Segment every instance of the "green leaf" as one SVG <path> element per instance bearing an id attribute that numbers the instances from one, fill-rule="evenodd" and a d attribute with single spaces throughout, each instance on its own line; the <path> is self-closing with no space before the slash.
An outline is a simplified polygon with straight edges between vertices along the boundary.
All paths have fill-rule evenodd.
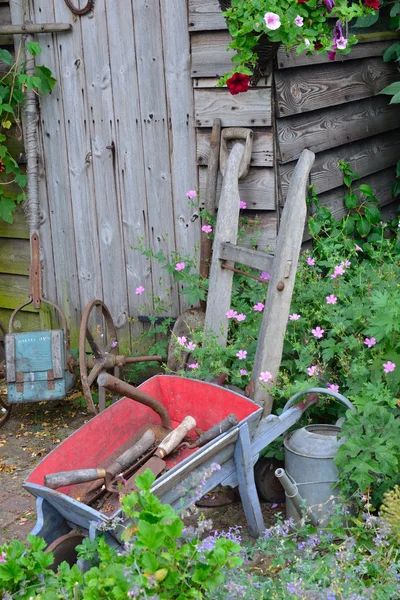
<path id="1" fill-rule="evenodd" d="M 361 218 L 356 224 L 356 228 L 361 237 L 366 237 L 370 231 L 371 229 L 371 225 L 367 219 L 363 218 Z"/>
<path id="2" fill-rule="evenodd" d="M 36 56 L 40 54 L 42 50 L 40 44 L 37 42 L 28 42 L 26 45 L 26 47 L 31 54 L 32 56 Z"/>
<path id="3" fill-rule="evenodd" d="M 374 224 L 378 223 L 381 219 L 380 211 L 379 208 L 374 205 L 367 205 L 365 208 L 365 216 L 369 222 L 369 223 Z"/>
<path id="4" fill-rule="evenodd" d="M 155 477 L 153 473 L 150 469 L 146 469 L 144 473 L 142 475 L 138 475 L 135 480 L 136 484 L 139 489 L 147 491 L 150 490 L 151 486 L 155 480 Z"/>
<path id="5" fill-rule="evenodd" d="M 356 194 L 346 194 L 344 198 L 344 202 L 347 208 L 350 209 L 354 209 L 358 204 L 358 198 Z"/>
<path id="6" fill-rule="evenodd" d="M 398 161 L 396 167 L 396 177 L 399 177 L 400 179 L 400 161 Z"/>
<path id="7" fill-rule="evenodd" d="M 400 81 L 397 81 L 392 83 L 384 88 L 379 92 L 377 93 L 380 94 L 395 95 L 400 92 Z"/>
<path id="8" fill-rule="evenodd" d="M 398 50 L 400 49 L 400 42 L 394 42 L 396 43 L 390 45 L 383 53 L 383 58 L 384 62 L 388 62 L 392 60 L 396 59 Z"/>
<path id="9" fill-rule="evenodd" d="M 367 197 L 374 197 L 374 194 L 371 187 L 370 186 L 365 184 L 361 184 L 359 187 L 359 190 Z"/>
<path id="10" fill-rule="evenodd" d="M 11 198 L 5 197 L 0 197 L 0 218 L 1 218 L 8 223 L 13 224 L 13 213 L 16 207 L 15 202 Z"/>
<path id="11" fill-rule="evenodd" d="M 395 182 L 392 187 L 392 195 L 395 199 L 399 194 L 400 196 L 400 182 Z"/>
<path id="12" fill-rule="evenodd" d="M 0 49 L 0 60 L 8 65 L 12 65 L 13 63 L 13 58 L 11 54 L 8 50 L 1 48 Z"/>
<path id="13" fill-rule="evenodd" d="M 308 225 L 310 233 L 311 233 L 312 237 L 316 237 L 319 233 L 321 229 L 322 226 L 320 221 L 315 219 L 316 218 L 311 217 L 308 221 Z"/>
<path id="14" fill-rule="evenodd" d="M 400 103 L 400 91 L 394 95 L 393 96 L 389 103 L 390 104 L 395 104 Z"/>
<path id="15" fill-rule="evenodd" d="M 141 559 L 142 567 L 147 571 L 151 573 L 155 573 L 155 572 L 158 568 L 158 564 L 159 564 L 157 559 L 153 554 L 149 552 L 145 552 L 142 556 Z"/>
<path id="16" fill-rule="evenodd" d="M 365 16 L 357 18 L 357 19 L 353 26 L 355 28 L 366 28 L 370 27 L 375 24 L 378 20 L 379 16 L 379 11 L 375 11 L 375 12 Z"/>
<path id="17" fill-rule="evenodd" d="M 47 67 L 41 66 L 36 66 L 35 69 L 36 76 L 40 78 L 41 82 L 40 87 L 41 92 L 44 94 L 53 90 L 56 83 L 56 79 L 52 75 L 51 71 Z"/>
<path id="18" fill-rule="evenodd" d="M 343 230 L 343 231 L 346 235 L 350 235 L 353 233 L 355 225 L 355 220 L 352 216 L 348 216 L 344 223 Z"/>
<path id="19" fill-rule="evenodd" d="M 348 187 L 350 187 L 353 181 L 353 178 L 351 176 L 347 176 L 347 175 L 343 177 L 344 184 Z"/>

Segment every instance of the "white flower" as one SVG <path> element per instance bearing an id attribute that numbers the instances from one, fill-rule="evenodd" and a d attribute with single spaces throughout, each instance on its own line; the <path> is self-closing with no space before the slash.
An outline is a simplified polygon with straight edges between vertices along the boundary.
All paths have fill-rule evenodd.
<path id="1" fill-rule="evenodd" d="M 275 13 L 271 12 L 267 12 L 264 16 L 264 20 L 267 28 L 271 30 L 278 30 L 281 25 L 281 23 L 279 15 Z"/>

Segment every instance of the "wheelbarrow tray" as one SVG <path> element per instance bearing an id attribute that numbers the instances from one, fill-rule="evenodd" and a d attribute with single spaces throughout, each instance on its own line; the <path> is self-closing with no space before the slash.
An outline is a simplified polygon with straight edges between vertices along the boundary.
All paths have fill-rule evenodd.
<path id="1" fill-rule="evenodd" d="M 192 494 L 213 462 L 222 467 L 211 475 L 202 489 L 205 493 L 234 473 L 233 457 L 240 426 L 246 423 L 250 432 L 254 433 L 260 420 L 262 409 L 252 401 L 237 393 L 213 384 L 175 376 L 158 375 L 144 382 L 139 388 L 154 397 L 166 406 L 174 428 L 189 414 L 196 419 L 198 429 L 207 430 L 233 412 L 237 417 L 240 424 L 199 449 L 183 449 L 165 459 L 169 470 L 154 482 L 152 489 L 162 501 L 171 503 L 176 508 L 188 506 L 192 501 Z M 40 462 L 25 481 L 24 488 L 37 497 L 38 522 L 32 533 L 44 537 L 48 543 L 72 529 L 78 529 L 94 536 L 94 528 L 100 522 L 107 526 L 121 513 L 121 509 L 111 515 L 107 515 L 71 497 L 72 485 L 54 490 L 44 487 L 44 476 L 53 472 L 96 467 L 129 441 L 143 425 L 161 425 L 161 419 L 153 410 L 129 398 L 124 397 L 88 422 L 70 436 Z"/>

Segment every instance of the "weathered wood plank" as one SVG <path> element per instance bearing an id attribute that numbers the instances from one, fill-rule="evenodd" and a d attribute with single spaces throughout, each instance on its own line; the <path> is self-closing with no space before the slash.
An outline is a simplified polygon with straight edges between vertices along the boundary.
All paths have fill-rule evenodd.
<path id="1" fill-rule="evenodd" d="M 25 331 L 30 331 L 39 330 L 41 325 L 39 312 L 28 312 L 24 310 L 19 312 L 14 320 L 13 325 L 13 330 L 17 333 Z M 13 311 L 10 309 L 6 309 L 0 308 L 0 319 L 8 331 L 9 321 Z"/>
<path id="2" fill-rule="evenodd" d="M 225 29 L 226 27 L 225 21 L 222 15 L 221 9 L 217 0 L 202 0 L 200 3 L 199 0 L 189 0 L 189 30 L 191 31 L 212 30 Z"/>
<path id="3" fill-rule="evenodd" d="M 3 273 L 26 275 L 28 274 L 28 268 L 30 261 L 30 250 L 29 243 L 25 240 L 9 238 L 0 238 L 0 272 Z"/>
<path id="4" fill-rule="evenodd" d="M 351 169 L 363 177 L 396 164 L 400 153 L 400 129 L 391 132 L 372 137 L 343 146 L 338 149 L 328 150 L 317 155 L 314 166 L 311 172 L 311 181 L 315 186 L 316 193 L 321 193 L 340 186 L 343 181 L 343 175 L 338 167 L 339 159 L 351 164 Z M 288 163 L 279 167 L 280 178 L 283 198 L 286 195 L 290 179 L 296 163 Z"/>
<path id="5" fill-rule="evenodd" d="M 11 18 L 11 13 L 9 4 L 2 3 L 0 6 L 0 26 L 10 25 L 12 21 Z M 0 42 L 1 48 L 8 45 L 12 45 L 14 41 L 13 39 L 13 35 L 8 33 L 0 34 Z"/>
<path id="6" fill-rule="evenodd" d="M 251 166 L 264 167 L 273 167 L 273 135 L 272 131 L 261 131 L 255 130 L 253 133 L 253 143 L 251 161 Z M 197 133 L 197 163 L 202 166 L 207 165 L 210 148 L 209 143 L 211 131 L 199 130 Z"/>
<path id="7" fill-rule="evenodd" d="M 208 31 L 210 32 L 192 33 L 191 38 L 192 68 L 191 72 L 193 77 L 221 77 L 225 73 L 231 71 L 233 64 L 231 59 L 236 55 L 235 51 L 226 48 L 232 39 L 228 31 Z"/>
<path id="8" fill-rule="evenodd" d="M 278 68 L 281 69 L 296 67 L 307 66 L 319 64 L 332 64 L 327 55 L 319 54 L 313 54 L 310 56 L 305 53 L 297 56 L 295 47 L 287 53 L 282 47 L 278 50 L 277 60 Z M 394 40 L 374 41 L 368 43 L 363 43 L 353 46 L 351 51 L 348 55 L 336 54 L 335 64 L 364 58 L 381 56 L 382 53 Z"/>
<path id="9" fill-rule="evenodd" d="M 396 123 L 400 124 L 397 106 L 388 104 L 388 97 L 378 96 L 354 102 L 332 107 L 328 110 L 322 109 L 308 113 L 295 115 L 277 120 L 280 160 L 284 163 L 297 159 L 303 149 L 307 148 L 316 153 L 344 144 L 392 130 Z"/>
<path id="10" fill-rule="evenodd" d="M 248 209 L 259 210 L 275 210 L 275 182 L 273 169 L 269 168 L 264 169 L 260 168 L 250 168 L 248 175 L 244 179 L 239 181 L 239 192 L 241 200 L 246 201 Z M 200 200 L 205 197 L 206 182 L 207 168 L 199 167 L 199 184 Z M 217 199 L 220 196 L 222 187 L 222 176 L 219 174 L 217 186 Z"/>
<path id="11" fill-rule="evenodd" d="M 213 77 L 198 77 L 200 78 L 192 77 L 192 84 L 194 89 L 201 88 L 216 88 L 219 80 L 219 78 Z M 250 89 L 259 88 L 271 87 L 272 83 L 272 73 L 267 77 L 262 77 L 258 80 L 256 85 Z M 226 85 L 221 88 L 227 90 Z"/>
<path id="12" fill-rule="evenodd" d="M 162 0 L 160 2 L 164 58 L 164 69 L 169 120 L 169 127 L 170 167 L 171 171 L 176 245 L 178 251 L 185 255 L 193 255 L 200 242 L 200 230 L 197 220 L 192 218 L 195 211 L 188 201 L 186 192 L 197 186 L 196 151 L 195 127 L 192 117 L 194 113 L 193 92 L 190 71 L 190 41 L 187 27 L 188 17 L 186 0 Z M 186 309 L 189 305 L 185 296 L 179 296 L 180 312 Z"/>
<path id="13" fill-rule="evenodd" d="M 251 267 L 252 268 L 262 271 L 270 272 L 272 268 L 273 255 L 268 254 L 264 252 L 261 252 L 242 247 L 237 245 L 224 242 L 220 244 L 219 259 L 230 261 Z"/>
<path id="14" fill-rule="evenodd" d="M 172 180 L 170 171 L 169 118 L 166 102 L 166 95 L 162 40 L 162 18 L 158 3 L 150 3 L 146 0 L 135 0 L 133 8 L 139 86 L 140 106 L 143 134 L 143 147 L 145 167 L 150 237 L 150 245 L 155 252 L 162 251 L 168 254 L 176 247 L 175 239 L 172 191 Z M 169 314 L 177 316 L 179 309 L 179 301 L 171 277 L 153 260 L 152 267 L 153 294 L 162 298 L 170 307 Z"/>
<path id="15" fill-rule="evenodd" d="M 239 234 L 237 242 L 241 246 L 270 253 L 274 252 L 276 245 L 278 220 L 276 211 L 267 211 L 261 212 L 247 211 L 243 211 L 242 216 L 247 220 L 247 224 L 243 232 Z"/>
<path id="16" fill-rule="evenodd" d="M 194 93 L 196 126 L 201 127 L 211 127 L 214 118 L 220 118 L 222 122 L 222 127 L 239 126 L 244 127 L 271 126 L 271 89 L 252 89 L 245 93 L 232 96 L 228 90 L 218 88 L 213 90 L 205 89 L 195 89 Z"/>
<path id="17" fill-rule="evenodd" d="M 7 309 L 14 309 L 29 299 L 29 277 L 24 275 L 2 274 L 1 272 L 0 277 L 0 307 Z M 24 310 L 31 312 L 36 312 L 32 305 L 27 306 Z"/>
<path id="18" fill-rule="evenodd" d="M 5 238 L 12 238 L 29 239 L 29 230 L 26 216 L 21 206 L 18 206 L 13 214 L 13 223 L 9 224 L 4 221 L 0 218 L 0 237 Z"/>
<path id="19" fill-rule="evenodd" d="M 397 79 L 398 75 L 396 67 L 389 63 L 384 64 L 380 58 L 362 59 L 341 64 L 318 65 L 289 70 L 280 70 L 275 73 L 276 91 L 277 116 L 281 117 L 315 110 L 354 101 L 373 96 L 387 85 Z"/>

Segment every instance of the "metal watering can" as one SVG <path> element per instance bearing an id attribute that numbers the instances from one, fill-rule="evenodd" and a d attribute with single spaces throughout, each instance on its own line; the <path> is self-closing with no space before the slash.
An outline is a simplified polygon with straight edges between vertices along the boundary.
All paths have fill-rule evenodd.
<path id="1" fill-rule="evenodd" d="M 316 424 L 306 426 L 287 435 L 284 440 L 285 454 L 285 469 L 276 469 L 275 474 L 280 481 L 285 491 L 286 499 L 286 512 L 287 518 L 293 518 L 295 522 L 300 521 L 307 512 L 306 518 L 315 526 L 322 526 L 328 522 L 332 504 L 331 496 L 335 496 L 334 487 L 338 478 L 338 471 L 334 463 L 334 458 L 343 440 L 338 440 L 337 435 L 341 432 L 339 421 L 336 425 Z M 294 395 L 286 404 L 283 411 L 287 410 L 302 396 L 313 392 L 334 397 L 351 410 L 356 410 L 352 403 L 342 395 L 336 392 L 322 388 L 313 388 Z"/>

